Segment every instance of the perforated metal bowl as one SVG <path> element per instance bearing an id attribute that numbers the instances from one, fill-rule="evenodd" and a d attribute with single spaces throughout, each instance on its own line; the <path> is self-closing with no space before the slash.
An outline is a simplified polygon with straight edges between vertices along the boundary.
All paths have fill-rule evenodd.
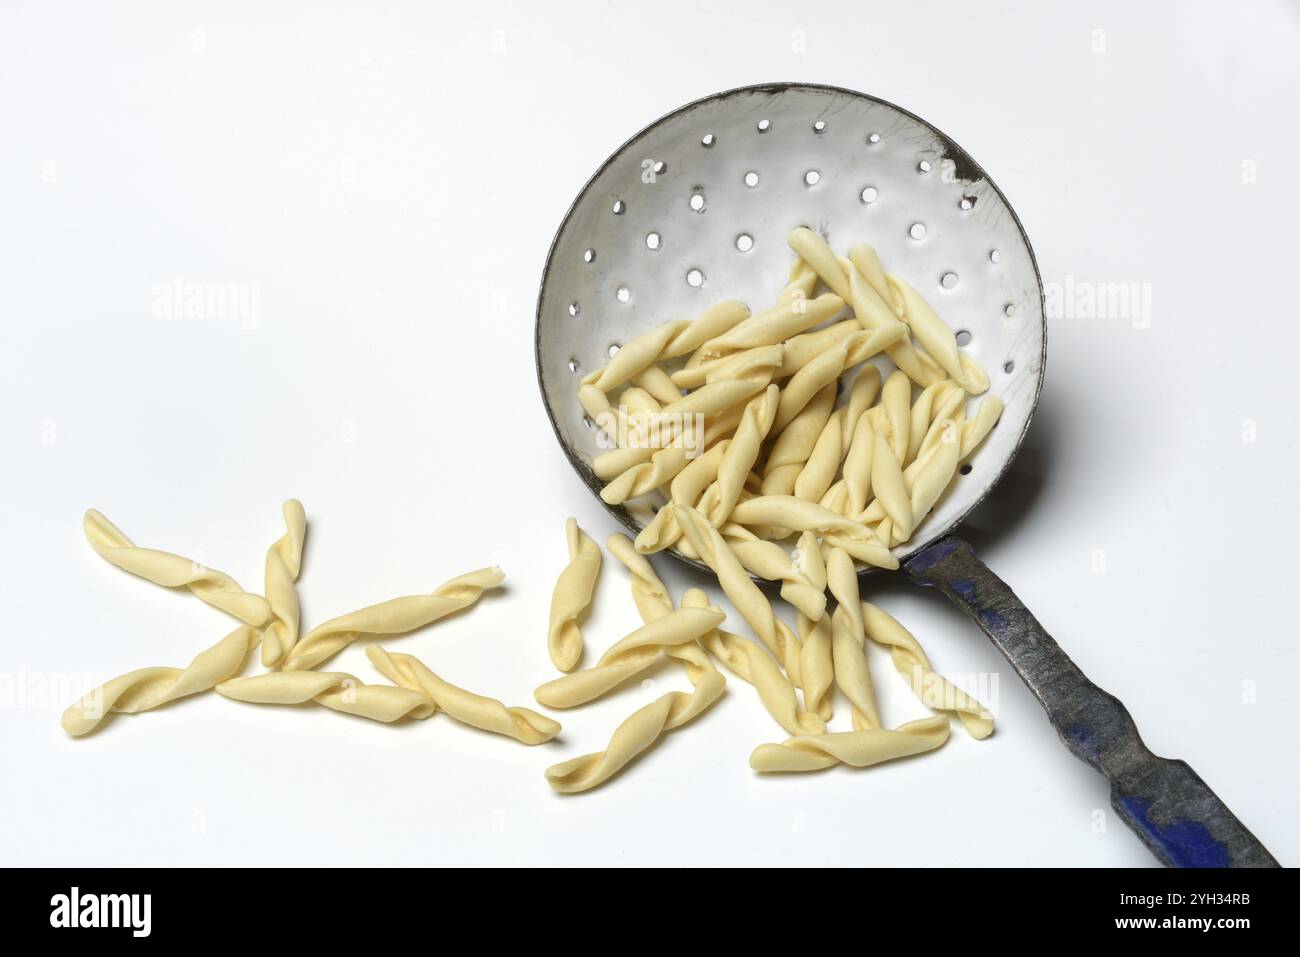
<path id="1" fill-rule="evenodd" d="M 776 301 L 793 258 L 785 237 L 794 226 L 807 225 L 822 234 L 840 255 L 860 241 L 874 245 L 885 267 L 917 287 L 956 332 L 964 350 L 982 364 L 1005 407 L 1002 419 L 910 541 L 894 551 L 902 561 L 950 531 L 986 496 L 1015 455 L 1035 407 L 1042 380 L 1046 345 L 1041 281 L 1029 243 L 1013 210 L 985 172 L 945 134 L 899 107 L 861 93 L 811 84 L 774 84 L 729 90 L 684 106 L 639 131 L 599 168 L 576 198 L 555 236 L 543 274 L 536 320 L 536 354 L 539 383 L 556 435 L 579 476 L 597 494 L 603 485 L 590 468 L 598 449 L 595 429 L 575 397 L 580 377 L 608 361 L 610 350 L 665 321 L 692 317 L 721 299 L 740 299 L 756 312 Z M 653 515 L 652 507 L 633 503 L 608 510 L 635 535 Z"/>

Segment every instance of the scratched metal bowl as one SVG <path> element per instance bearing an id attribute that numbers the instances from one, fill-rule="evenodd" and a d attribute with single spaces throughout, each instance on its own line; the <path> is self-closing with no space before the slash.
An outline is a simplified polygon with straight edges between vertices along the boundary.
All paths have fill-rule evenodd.
<path id="1" fill-rule="evenodd" d="M 893 550 L 901 561 L 950 532 L 990 492 L 1017 452 L 1036 405 L 1044 370 L 1046 339 L 1041 281 L 1028 238 L 1003 194 L 979 165 L 946 134 L 900 107 L 860 92 L 811 84 L 782 83 L 729 90 L 685 105 L 643 128 L 600 165 L 578 195 L 559 227 L 545 264 L 537 308 L 535 346 L 540 389 L 556 436 L 579 477 L 598 496 L 603 484 L 590 465 L 603 448 L 575 393 L 582 375 L 605 364 L 620 344 L 666 321 L 693 317 L 720 299 L 740 299 L 755 312 L 773 303 L 784 285 L 793 256 L 785 237 L 794 226 L 807 225 L 822 234 L 839 255 L 861 241 L 875 246 L 886 269 L 903 277 L 921 292 L 955 331 L 964 351 L 982 364 L 1005 407 L 1001 420 L 909 542 Z M 636 502 L 606 508 L 635 536 L 650 519 L 658 503 Z"/>

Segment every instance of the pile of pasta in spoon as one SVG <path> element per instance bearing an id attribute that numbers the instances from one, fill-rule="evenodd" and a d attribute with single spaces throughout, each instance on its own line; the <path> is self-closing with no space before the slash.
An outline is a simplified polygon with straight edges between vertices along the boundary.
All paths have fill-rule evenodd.
<path id="1" fill-rule="evenodd" d="M 579 621 L 591 599 L 600 565 L 600 548 L 569 520 L 569 564 L 556 584 L 548 632 L 552 663 L 568 674 L 537 689 L 537 701 L 556 709 L 589 702 L 667 655 L 682 662 L 694 691 L 671 693 L 639 711 L 616 729 L 606 750 L 554 766 L 546 775 L 557 791 L 585 790 L 608 779 L 668 730 L 681 726 L 718 700 L 725 684 L 712 659 L 755 687 L 768 713 L 790 736 L 784 743 L 758 746 L 749 763 L 760 772 L 815 770 L 841 764 L 862 767 L 934 749 L 946 741 L 951 714 L 977 739 L 992 733 L 993 717 L 980 703 L 934 672 L 917 640 L 888 613 L 860 598 L 859 566 L 899 567 L 891 548 L 909 541 L 1001 415 L 1002 401 L 986 394 L 968 417 L 967 402 L 989 389 L 984 370 L 958 348 L 955 335 L 910 284 L 884 271 L 872 247 L 860 244 L 842 258 L 807 227 L 788 237 L 797 259 L 775 306 L 752 315 L 740 302 L 720 302 L 694 320 L 669 321 L 619 348 L 606 366 L 583 377 L 578 400 L 613 448 L 594 458 L 593 471 L 606 483 L 600 495 L 611 506 L 660 495 L 662 503 L 634 541 L 615 534 L 606 544 L 633 575 L 633 597 L 646 625 L 614 644 L 592 668 L 574 671 L 584 647 Z M 699 589 L 690 589 L 677 609 L 645 556 L 669 548 L 706 564 L 759 643 L 719 629 L 725 615 Z M 888 649 L 895 667 L 936 715 L 889 729 L 882 725 L 866 657 L 867 637 Z M 787 626 L 753 578 L 780 583 L 780 597 L 794 608 L 796 628 Z M 850 704 L 852 731 L 828 731 L 836 691 Z"/>

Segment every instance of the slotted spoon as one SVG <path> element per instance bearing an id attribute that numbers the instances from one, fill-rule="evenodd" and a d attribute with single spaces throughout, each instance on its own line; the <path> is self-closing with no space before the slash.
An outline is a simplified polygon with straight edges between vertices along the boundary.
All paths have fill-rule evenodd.
<path id="1" fill-rule="evenodd" d="M 1002 193 L 975 162 L 947 136 L 909 112 L 863 93 L 812 84 L 770 84 L 727 91 L 687 104 L 638 132 L 599 168 L 579 194 L 558 230 L 544 269 L 536 323 L 536 359 L 542 395 L 559 442 L 580 477 L 597 495 L 604 484 L 591 469 L 602 447 L 575 394 L 581 376 L 604 365 L 622 343 L 670 319 L 691 318 L 719 299 L 740 299 L 756 312 L 777 300 L 793 257 L 785 237 L 794 226 L 811 226 L 841 255 L 859 241 L 874 244 L 884 265 L 917 288 L 957 333 L 959 345 L 983 366 L 1005 407 L 1001 420 L 909 543 L 894 550 L 907 574 L 921 584 L 936 586 L 977 622 L 1034 692 L 1070 751 L 1109 777 L 1114 808 L 1163 863 L 1176 866 L 1276 865 L 1276 861 L 1185 762 L 1156 757 L 1145 747 L 1124 705 L 1089 681 L 1001 580 L 951 531 L 983 500 L 1011 463 L 1028 427 L 1043 380 L 1046 343 L 1042 285 L 1027 237 Z M 635 535 L 653 516 L 652 506 L 606 506 Z"/>

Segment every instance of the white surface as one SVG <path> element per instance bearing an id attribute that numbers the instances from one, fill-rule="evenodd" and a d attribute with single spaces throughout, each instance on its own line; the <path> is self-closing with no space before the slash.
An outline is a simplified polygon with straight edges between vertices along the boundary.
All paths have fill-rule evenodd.
<path id="1" fill-rule="evenodd" d="M 81 540 L 81 511 L 95 505 L 140 542 L 200 557 L 256 589 L 284 496 L 301 497 L 311 522 L 301 594 L 308 623 L 496 561 L 511 575 L 507 594 L 400 643 L 449 679 L 523 705 L 549 669 L 543 624 L 570 512 L 602 539 L 614 526 L 567 466 L 545 420 L 531 365 L 532 307 L 545 250 L 568 203 L 598 162 L 642 124 L 695 97 L 744 83 L 796 78 L 864 89 L 910 108 L 951 135 L 994 175 L 1025 223 L 1047 281 L 1149 283 L 1150 327 L 1124 319 L 1052 319 L 1044 400 L 1015 470 L 967 532 L 1095 681 L 1125 700 L 1154 750 L 1187 759 L 1284 862 L 1300 861 L 1293 735 L 1295 648 L 1290 540 L 1297 528 L 1295 367 L 1300 332 L 1286 308 L 1294 271 L 1300 13 L 1285 3 L 1260 3 L 1235 21 L 1209 2 L 1149 11 L 1130 4 L 1019 4 L 982 18 L 969 4 L 748 4 L 732 12 L 665 0 L 652 13 L 597 4 L 548 15 L 533 5 L 305 5 L 297 16 L 259 4 L 26 4 L 0 13 L 0 423 L 8 452 L 1 486 L 4 710 L 0 725 L 9 771 L 0 806 L 0 861 L 33 864 L 259 863 L 958 864 L 1149 865 L 1150 857 L 1110 812 L 1103 780 L 1070 756 L 992 646 L 939 597 L 893 581 L 878 592 L 949 674 L 1000 673 L 997 735 L 982 744 L 955 733 L 939 754 L 874 770 L 760 779 L 745 764 L 753 745 L 783 737 L 738 679 L 720 705 L 599 791 L 572 799 L 550 794 L 541 772 L 557 759 L 600 748 L 625 712 L 684 680 L 672 670 L 597 705 L 564 715 L 563 744 L 530 749 L 437 719 L 394 729 L 313 709 L 256 708 L 206 695 L 72 741 L 59 730 L 60 683 L 155 664 L 180 664 L 233 627 L 219 612 L 110 568 Z M 174 278 L 260 284 L 259 320 L 154 318 L 154 287 Z M 636 623 L 622 574 L 610 563 L 587 634 L 601 647 Z M 890 718 L 917 713 L 879 656 L 877 677 Z M 337 664 L 372 677 L 359 648 Z M 675 590 L 689 579 L 661 562 Z"/>

